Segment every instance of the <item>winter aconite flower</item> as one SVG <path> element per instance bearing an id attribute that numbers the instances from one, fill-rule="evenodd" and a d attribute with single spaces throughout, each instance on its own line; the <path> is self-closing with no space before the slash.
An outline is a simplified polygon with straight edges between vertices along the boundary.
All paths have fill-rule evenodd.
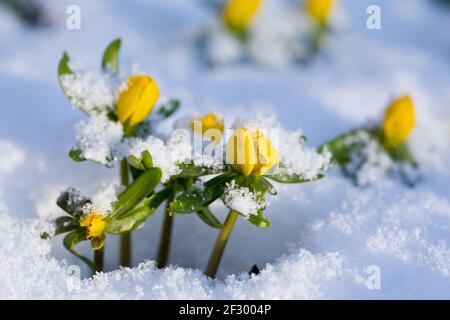
<path id="1" fill-rule="evenodd" d="M 386 110 L 382 126 L 382 130 L 383 136 L 388 145 L 393 146 L 403 144 L 408 138 L 415 125 L 415 115 L 414 104 L 410 96 L 406 95 L 397 99 L 390 104 Z"/>
<path id="2" fill-rule="evenodd" d="M 195 120 L 191 123 L 190 128 L 196 133 L 201 134 L 210 129 L 214 129 L 218 130 L 223 133 L 224 129 L 224 122 L 223 118 L 219 118 L 215 113 L 209 113 L 204 116 L 199 118 Z M 201 122 L 201 126 L 197 126 L 196 127 L 195 122 Z"/>
<path id="3" fill-rule="evenodd" d="M 119 121 L 127 127 L 133 127 L 143 121 L 152 110 L 159 96 L 159 89 L 154 79 L 144 75 L 140 75 L 136 76 L 131 76 L 127 78 L 127 88 L 121 91 L 117 104 L 117 116 Z"/>
<path id="4" fill-rule="evenodd" d="M 256 14 L 260 8 L 263 0 L 229 0 L 225 6 L 223 12 L 223 20 L 225 24 L 231 31 L 239 33 L 245 32 L 247 30 Z"/>
<path id="5" fill-rule="evenodd" d="M 99 214 L 95 212 L 93 212 L 89 214 L 84 216 L 80 221 L 80 226 L 86 228 L 86 238 L 88 239 L 92 239 L 100 237 L 103 233 L 106 225 L 104 219 L 103 215 Z"/>
<path id="6" fill-rule="evenodd" d="M 305 4 L 305 9 L 308 15 L 315 20 L 320 23 L 326 23 L 328 20 L 330 14 L 335 4 L 335 0 L 307 0 Z"/>
<path id="7" fill-rule="evenodd" d="M 245 176 L 253 175 L 258 176 L 264 175 L 267 171 L 279 162 L 279 157 L 278 153 L 267 138 L 258 130 L 250 130 L 246 128 L 240 128 L 235 130 L 227 143 L 226 150 L 226 154 L 227 162 L 230 163 L 234 170 Z"/>

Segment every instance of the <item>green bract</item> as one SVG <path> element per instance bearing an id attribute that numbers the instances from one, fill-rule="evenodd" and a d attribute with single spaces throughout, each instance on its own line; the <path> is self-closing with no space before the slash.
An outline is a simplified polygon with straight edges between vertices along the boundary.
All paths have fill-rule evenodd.
<path id="1" fill-rule="evenodd" d="M 157 208 L 170 194 L 166 188 L 154 194 L 154 190 L 161 180 L 161 170 L 157 168 L 149 168 L 141 173 L 139 177 L 117 196 L 117 201 L 112 204 L 112 211 L 105 213 L 104 220 L 106 224 L 103 232 L 111 234 L 121 234 L 129 232 L 139 227 Z M 80 195 L 75 189 L 68 189 L 60 195 L 57 201 L 58 206 L 65 211 L 68 215 L 57 218 L 54 222 L 55 226 L 55 235 L 67 233 L 64 239 L 64 244 L 67 249 L 79 257 L 85 262 L 94 270 L 98 269 L 91 260 L 81 255 L 74 248 L 79 242 L 87 240 L 85 228 L 80 226 L 80 220 L 84 214 L 84 210 L 88 204 L 92 204 L 90 199 Z M 94 249 L 100 249 L 103 245 L 105 240 L 104 236 L 90 240 L 91 244 Z"/>
<path id="2" fill-rule="evenodd" d="M 169 209 L 171 213 L 180 214 L 187 214 L 196 213 L 204 221 L 210 225 L 217 227 L 217 220 L 207 207 L 218 199 L 223 198 L 226 190 L 230 183 L 234 182 L 237 187 L 247 188 L 255 196 L 257 200 L 264 200 L 267 193 L 275 195 L 276 191 L 268 179 L 281 183 L 305 183 L 323 178 L 322 174 L 313 179 L 307 179 L 297 174 L 290 174 L 287 169 L 280 164 L 279 170 L 275 173 L 271 173 L 271 169 L 265 176 L 245 176 L 236 172 L 228 165 L 224 166 L 223 169 L 216 169 L 212 172 L 208 169 L 190 164 L 182 166 L 182 174 L 192 173 L 193 176 L 197 177 L 201 175 L 219 174 L 204 183 L 201 189 L 192 188 L 180 193 L 170 205 Z M 256 213 L 248 216 L 248 221 L 260 228 L 266 228 L 271 224 L 263 215 L 263 208 Z M 206 221 L 203 212 L 208 212 L 208 216 L 214 218 L 214 224 L 212 225 L 210 220 Z M 228 209 L 236 211 L 242 215 L 245 215 L 232 208 Z"/>
<path id="3" fill-rule="evenodd" d="M 405 143 L 395 146 L 388 144 L 385 140 L 379 128 L 374 127 L 372 128 L 363 128 L 352 130 L 336 137 L 320 147 L 319 150 L 323 150 L 326 148 L 332 153 L 332 161 L 340 166 L 344 175 L 350 178 L 356 185 L 358 174 L 362 167 L 368 160 L 368 156 L 365 151 L 369 144 L 373 143 L 377 146 L 377 150 L 385 154 L 393 163 L 397 164 L 396 168 L 390 169 L 387 171 L 397 171 L 405 184 L 410 185 L 414 185 L 415 181 L 406 174 L 404 164 L 417 170 L 418 164 L 411 153 L 407 144 Z"/>

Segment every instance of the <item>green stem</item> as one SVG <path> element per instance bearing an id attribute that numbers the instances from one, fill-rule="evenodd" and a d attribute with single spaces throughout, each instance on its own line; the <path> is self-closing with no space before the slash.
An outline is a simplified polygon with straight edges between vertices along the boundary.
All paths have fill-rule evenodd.
<path id="1" fill-rule="evenodd" d="M 166 208 L 164 213 L 164 217 L 160 241 L 157 258 L 157 268 L 164 268 L 167 264 L 170 251 L 171 236 L 173 227 L 174 216 L 168 213 L 169 206 L 172 201 L 174 197 L 174 192 L 172 188 L 171 194 L 167 200 L 166 204 Z"/>
<path id="2" fill-rule="evenodd" d="M 210 257 L 205 271 L 205 275 L 214 278 L 218 269 L 223 253 L 235 223 L 238 216 L 237 212 L 231 209 L 225 221 L 224 225 L 219 234 Z"/>
<path id="3" fill-rule="evenodd" d="M 97 267 L 98 268 L 94 271 L 101 272 L 102 272 L 104 267 L 104 245 L 103 247 L 97 250 L 94 250 L 94 262 Z"/>
<path id="4" fill-rule="evenodd" d="M 130 232 L 125 234 L 121 235 L 120 242 L 120 265 L 124 267 L 129 267 L 131 264 L 131 236 Z M 120 181 L 123 186 L 128 186 L 129 182 L 129 173 L 127 159 L 122 159 L 120 166 Z"/>

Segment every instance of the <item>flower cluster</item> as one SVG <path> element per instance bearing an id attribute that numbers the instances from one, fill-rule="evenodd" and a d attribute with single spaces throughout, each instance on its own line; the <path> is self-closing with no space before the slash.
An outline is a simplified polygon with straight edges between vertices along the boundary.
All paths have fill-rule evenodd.
<path id="1" fill-rule="evenodd" d="M 165 202 L 166 207 L 157 259 L 158 267 L 164 267 L 168 261 L 173 220 L 176 214 L 196 214 L 206 225 L 220 230 L 204 274 L 214 277 L 236 220 L 240 216 L 258 228 L 267 229 L 271 224 L 264 214 L 268 206 L 267 197 L 277 195 L 276 186 L 281 183 L 292 184 L 306 183 L 322 179 L 332 162 L 339 165 L 345 175 L 362 185 L 369 183 L 374 172 L 390 173 L 397 172 L 407 183 L 413 184 L 406 173 L 405 164 L 417 168 L 417 164 L 406 144 L 415 124 L 414 104 L 410 96 L 402 96 L 390 103 L 385 112 L 384 119 L 375 125 L 368 125 L 343 134 L 316 149 L 307 145 L 305 135 L 300 131 L 286 131 L 273 118 L 256 116 L 230 121 L 217 113 L 187 116 L 175 122 L 172 133 L 165 139 L 153 135 L 147 118 L 151 115 L 159 97 L 159 89 L 155 80 L 146 74 L 134 74 L 121 78 L 118 71 L 118 54 L 121 40 L 115 40 L 107 48 L 103 56 L 101 72 L 72 71 L 67 53 L 63 55 L 57 70 L 62 88 L 73 104 L 89 116 L 89 120 L 76 124 L 77 142 L 69 154 L 74 161 L 90 160 L 108 166 L 120 160 L 120 188 L 109 187 L 94 196 L 85 196 L 73 188 L 66 189 L 57 200 L 57 204 L 66 214 L 55 220 L 54 235 L 65 234 L 63 242 L 65 247 L 97 271 L 102 270 L 103 252 L 108 234 L 121 235 L 121 266 L 129 266 L 131 258 L 130 233 L 139 227 Z M 260 0 L 231 0 L 224 9 L 223 22 L 230 31 L 243 36 L 262 3 Z M 321 26 L 326 23 L 334 1 L 328 0 L 306 1 L 306 10 Z M 158 121 L 171 116 L 180 104 L 173 100 L 156 111 Z M 94 251 L 94 261 L 80 255 L 74 247 L 81 241 L 89 241 Z M 220 201 L 230 212 L 223 222 L 211 211 L 211 204 Z"/>
<path id="2" fill-rule="evenodd" d="M 200 37 L 200 48 L 208 63 L 212 65 L 219 65 L 237 63 L 250 61 L 264 64 L 273 65 L 295 62 L 307 62 L 317 54 L 321 49 L 327 36 L 330 32 L 333 13 L 336 6 L 336 0 L 305 0 L 301 6 L 269 0 L 225 0 L 221 6 L 216 6 L 213 10 L 216 17 Z"/>

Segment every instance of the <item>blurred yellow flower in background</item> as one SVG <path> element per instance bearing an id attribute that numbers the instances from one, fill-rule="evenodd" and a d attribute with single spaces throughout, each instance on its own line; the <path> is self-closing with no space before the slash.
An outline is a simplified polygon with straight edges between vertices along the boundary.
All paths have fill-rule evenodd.
<path id="1" fill-rule="evenodd" d="M 239 128 L 234 131 L 232 136 L 229 139 L 226 146 L 226 160 L 233 168 L 237 172 L 245 176 L 253 175 L 258 176 L 263 175 L 271 168 L 279 162 L 279 157 L 278 153 L 267 138 L 258 130 L 251 130 L 244 128 Z"/>
<path id="2" fill-rule="evenodd" d="M 224 119 L 217 116 L 217 114 L 213 113 L 209 113 L 195 120 L 191 123 L 190 128 L 196 133 L 201 134 L 206 131 L 210 129 L 216 129 L 223 133 L 224 129 Z M 199 126 L 195 126 L 194 124 L 196 121 L 201 122 L 201 127 Z"/>
<path id="3" fill-rule="evenodd" d="M 80 226 L 86 228 L 86 237 L 87 239 L 91 239 L 100 237 L 103 233 L 105 226 L 104 216 L 95 212 L 93 212 L 89 214 L 84 216 L 80 221 Z"/>
<path id="4" fill-rule="evenodd" d="M 410 96 L 404 95 L 393 101 L 386 109 L 384 119 L 382 125 L 382 130 L 383 136 L 388 145 L 391 146 L 399 145 L 403 143 L 407 140 L 415 125 L 415 111 L 414 104 Z"/>
<path id="5" fill-rule="evenodd" d="M 135 75 L 127 78 L 127 88 L 121 91 L 117 104 L 117 116 L 119 121 L 125 126 L 131 128 L 145 120 L 145 119 L 152 110 L 159 96 L 159 90 L 155 81 L 148 76 L 142 75 Z"/>
<path id="6" fill-rule="evenodd" d="M 231 31 L 241 33 L 246 31 L 250 25 L 262 4 L 262 0 L 229 0 L 226 4 L 223 10 L 223 15 L 222 17 L 225 24 Z"/>
<path id="7" fill-rule="evenodd" d="M 335 5 L 336 0 L 306 0 L 305 5 L 305 9 L 308 15 L 320 23 L 325 23 L 329 20 L 329 16 Z"/>

